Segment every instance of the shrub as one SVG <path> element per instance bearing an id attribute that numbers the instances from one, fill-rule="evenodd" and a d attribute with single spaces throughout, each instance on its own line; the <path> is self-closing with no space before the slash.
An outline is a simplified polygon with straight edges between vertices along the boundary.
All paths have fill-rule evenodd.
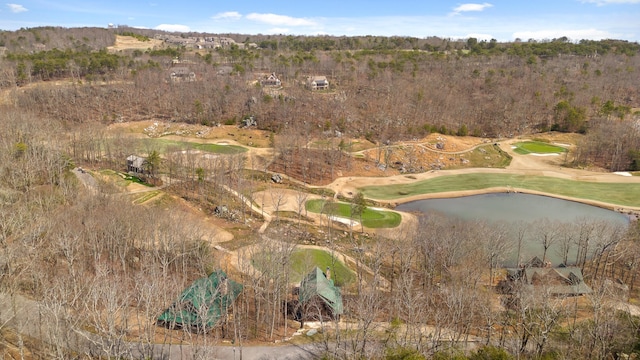
<path id="1" fill-rule="evenodd" d="M 469 360 L 508 360 L 514 358 L 510 354 L 503 349 L 492 346 L 485 346 L 469 356 Z"/>
<path id="2" fill-rule="evenodd" d="M 387 349 L 385 360 L 425 360 L 426 358 L 424 355 L 420 354 L 417 350 L 409 348 L 403 347 L 396 347 L 398 348 Z"/>

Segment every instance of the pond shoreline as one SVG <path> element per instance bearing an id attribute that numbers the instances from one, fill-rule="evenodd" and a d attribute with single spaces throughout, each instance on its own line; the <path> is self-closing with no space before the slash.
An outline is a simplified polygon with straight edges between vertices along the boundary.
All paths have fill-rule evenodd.
<path id="1" fill-rule="evenodd" d="M 394 209 L 401 204 L 407 203 L 420 200 L 435 199 L 453 198 L 487 194 L 498 193 L 520 193 L 544 196 L 591 205 L 620 213 L 626 215 L 632 223 L 633 222 L 640 220 L 640 208 L 628 207 L 624 207 L 614 204 L 588 199 L 576 198 L 533 190 L 509 187 L 494 187 L 490 188 L 473 190 L 466 190 L 424 194 L 420 194 L 392 200 L 377 200 L 378 202 L 389 205 Z"/>

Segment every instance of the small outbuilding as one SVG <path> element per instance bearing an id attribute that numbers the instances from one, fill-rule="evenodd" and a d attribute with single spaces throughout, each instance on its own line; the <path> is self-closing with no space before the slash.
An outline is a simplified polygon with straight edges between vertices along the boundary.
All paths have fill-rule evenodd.
<path id="1" fill-rule="evenodd" d="M 194 332 L 206 332 L 215 327 L 222 318 L 226 316 L 228 309 L 233 303 L 242 291 L 243 287 L 242 285 L 228 278 L 225 272 L 221 270 L 216 270 L 207 277 L 196 279 L 189 287 L 185 289 L 174 303 L 158 317 L 157 322 L 160 325 L 171 329 L 178 328 L 186 328 Z"/>

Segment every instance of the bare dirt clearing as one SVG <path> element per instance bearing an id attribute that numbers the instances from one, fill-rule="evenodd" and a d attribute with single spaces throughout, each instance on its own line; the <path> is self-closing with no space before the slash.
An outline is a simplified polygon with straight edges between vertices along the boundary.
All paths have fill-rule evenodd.
<path id="1" fill-rule="evenodd" d="M 163 41 L 155 39 L 149 39 L 149 41 L 142 41 L 130 36 L 116 35 L 116 40 L 114 46 L 107 47 L 107 51 L 114 52 L 125 50 L 136 50 L 134 49 L 142 50 L 153 49 L 163 47 Z"/>
<path id="2" fill-rule="evenodd" d="M 419 173 L 424 171 L 477 166 L 478 161 L 474 159 L 472 151 L 478 146 L 491 144 L 491 140 L 471 137 L 458 137 L 435 134 L 431 134 L 421 140 L 404 142 L 388 146 L 383 146 L 360 152 L 366 158 L 377 163 L 383 163 L 394 169 L 398 169 L 403 173 Z M 495 167 L 500 166 L 502 156 L 488 153 L 483 149 L 478 151 L 480 156 L 484 158 L 485 166 Z"/>
<path id="3" fill-rule="evenodd" d="M 125 181 L 117 173 L 102 174 L 98 172 L 92 172 L 92 176 L 85 172 L 76 171 L 76 175 L 97 179 L 99 183 L 103 183 L 119 192 L 112 193 L 115 195 L 124 196 L 131 196 L 132 203 L 142 206 L 155 206 L 160 207 L 167 212 L 169 216 L 179 219 L 181 223 L 191 227 L 196 237 L 197 237 L 213 246 L 219 243 L 230 241 L 234 238 L 233 234 L 225 230 L 226 222 L 214 216 L 207 214 L 182 198 L 170 195 L 162 190 L 162 187 L 150 187 L 138 183 Z M 154 195 L 151 199 L 143 202 L 139 201 L 146 194 L 150 194 Z"/>
<path id="4" fill-rule="evenodd" d="M 244 146 L 251 148 L 266 148 L 270 147 L 270 133 L 266 131 L 260 130 L 253 128 L 240 128 L 234 125 L 208 126 L 202 125 L 148 120 L 146 121 L 114 123 L 108 126 L 108 131 L 113 134 L 122 134 L 140 138 L 166 138 L 175 140 L 210 143 L 226 143 Z"/>

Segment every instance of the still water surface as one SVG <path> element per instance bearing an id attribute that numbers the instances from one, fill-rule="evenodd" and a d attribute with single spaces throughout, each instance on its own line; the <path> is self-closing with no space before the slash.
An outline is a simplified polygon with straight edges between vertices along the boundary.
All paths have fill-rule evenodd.
<path id="1" fill-rule="evenodd" d="M 395 210 L 410 212 L 418 211 L 427 214 L 439 214 L 465 220 L 482 220 L 490 222 L 525 223 L 531 223 L 544 218 L 565 223 L 577 222 L 586 219 L 597 222 L 606 221 L 615 226 L 627 227 L 629 223 L 629 218 L 617 212 L 581 203 L 544 196 L 519 193 L 496 193 L 453 198 L 419 200 L 399 205 Z M 521 256 L 525 260 L 534 256 L 542 257 L 542 247 L 539 241 L 530 235 L 525 240 Z M 546 254 L 556 266 L 560 261 L 557 248 L 551 247 Z M 514 266 L 517 257 L 515 252 L 505 259 L 505 265 Z"/>

